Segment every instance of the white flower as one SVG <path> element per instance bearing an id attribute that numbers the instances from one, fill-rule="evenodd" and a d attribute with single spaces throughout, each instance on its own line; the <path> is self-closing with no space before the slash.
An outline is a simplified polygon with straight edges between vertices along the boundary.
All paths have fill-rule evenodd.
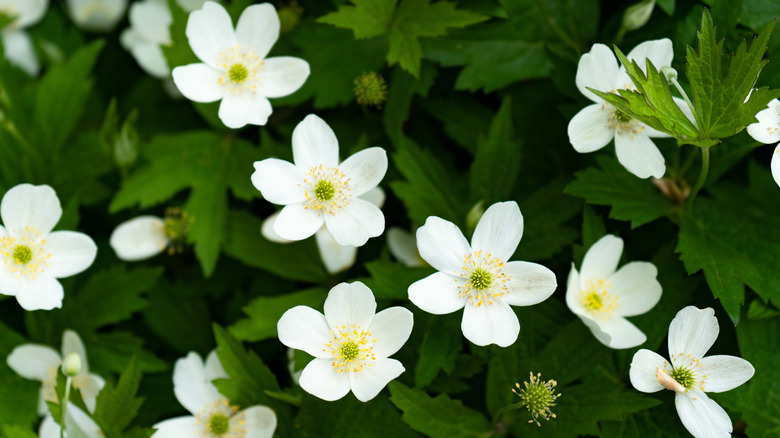
<path id="1" fill-rule="evenodd" d="M 68 403 L 65 422 L 65 437 L 86 438 L 104 438 L 105 436 L 96 423 L 84 412 L 72 403 Z M 47 414 L 40 426 L 39 431 L 39 438 L 60 438 L 61 429 L 59 425 L 50 414 Z"/>
<path id="2" fill-rule="evenodd" d="M 719 326 L 712 307 L 701 310 L 689 305 L 680 311 L 671 322 L 668 337 L 668 346 L 671 364 L 654 352 L 644 349 L 637 351 L 633 358 L 630 369 L 630 379 L 633 386 L 639 391 L 649 393 L 656 392 L 665 388 L 675 391 L 675 405 L 682 423 L 691 434 L 698 438 L 731 438 L 732 424 L 726 412 L 714 401 L 707 396 L 707 392 L 717 393 L 727 391 L 741 385 L 752 377 L 755 371 L 751 364 L 744 359 L 726 355 L 703 357 L 714 343 L 719 333 Z"/>
<path id="3" fill-rule="evenodd" d="M 72 386 L 80 391 L 85 405 L 90 412 L 94 412 L 96 404 L 96 397 L 105 384 L 104 379 L 94 373 L 90 373 L 85 347 L 78 334 L 71 330 L 64 330 L 62 338 L 62 356 L 49 346 L 34 344 L 24 344 L 16 347 L 7 358 L 7 363 L 16 373 L 25 378 L 33 380 L 40 380 L 42 384 L 40 391 L 38 406 L 39 416 L 48 413 L 47 401 L 58 402 L 56 391 L 57 378 L 63 358 L 72 353 L 77 354 L 81 359 L 81 370 L 72 380 Z"/>
<path id="4" fill-rule="evenodd" d="M 747 127 L 747 131 L 750 136 L 757 141 L 766 144 L 778 143 L 775 149 L 771 162 L 771 170 L 773 177 L 778 185 L 780 185 L 780 142 L 780 112 L 780 100 L 774 99 L 768 103 L 768 108 L 758 112 L 755 116 L 759 122 L 751 124 Z"/>
<path id="5" fill-rule="evenodd" d="M 417 248 L 417 243 L 415 235 L 397 227 L 392 227 L 388 229 L 386 238 L 389 251 L 394 257 L 404 265 L 408 267 L 423 267 L 428 265 L 421 257 Z"/>
<path id="6" fill-rule="evenodd" d="M 635 347 L 645 342 L 647 336 L 623 317 L 644 314 L 655 306 L 660 299 L 662 291 L 660 283 L 656 279 L 658 269 L 650 262 L 631 262 L 616 270 L 623 248 L 623 239 L 607 234 L 590 247 L 583 260 L 580 274 L 573 265 L 569 275 L 566 297 L 567 305 L 588 327 L 600 342 L 611 348 L 619 349 Z"/>
<path id="7" fill-rule="evenodd" d="M 174 390 L 177 400 L 193 415 L 179 417 L 163 421 L 153 426 L 157 430 L 152 437 L 159 438 L 174 438 L 191 437 L 216 438 L 220 437 L 241 438 L 271 438 L 276 427 L 276 417 L 274 412 L 267 407 L 259 405 L 240 410 L 219 393 L 211 380 L 228 377 L 214 350 L 207 357 L 205 363 L 197 353 L 191 352 L 184 358 L 177 360 L 173 373 Z"/>
<path id="8" fill-rule="evenodd" d="M 32 76 L 36 76 L 41 68 L 31 38 L 23 29 L 31 26 L 41 20 L 48 8 L 48 0 L 0 0 L 0 12 L 8 16 L 17 17 L 12 23 L 3 28 L 1 33 L 5 58 L 11 63 Z"/>
<path id="9" fill-rule="evenodd" d="M 102 32 L 110 31 L 122 17 L 127 6 L 127 0 L 67 0 L 66 3 L 70 14 L 74 22 L 83 29 Z"/>
<path id="10" fill-rule="evenodd" d="M 27 310 L 43 309 L 48 310 L 61 307 L 64 293 L 62 286 L 56 278 L 67 277 L 83 271 L 89 267 L 95 259 L 97 247 L 90 237 L 82 233 L 67 231 L 51 231 L 62 215 L 60 203 L 54 190 L 47 185 L 35 186 L 28 184 L 22 184 L 14 187 L 5 194 L 0 205 L 0 216 L 5 227 L 0 226 L 0 259 L 4 265 L 0 267 L 0 293 L 15 296 L 21 307 Z"/>
<path id="11" fill-rule="evenodd" d="M 357 254 L 357 247 L 339 245 L 324 225 L 315 233 L 315 237 L 321 259 L 326 269 L 331 275 L 345 270 L 353 266 L 355 262 Z M 262 225 L 261 231 L 264 237 L 272 242 L 281 243 L 290 243 L 294 241 L 282 238 L 274 230 L 274 224 L 280 213 L 276 212 L 267 218 Z M 386 196 L 383 190 L 379 187 L 375 187 L 359 197 L 375 205 L 379 208 L 383 205 Z"/>
<path id="12" fill-rule="evenodd" d="M 198 102 L 210 102 L 221 100 L 218 115 L 227 127 L 237 129 L 249 124 L 265 125 L 272 111 L 271 105 L 268 99 L 286 96 L 298 90 L 309 76 L 310 68 L 306 61 L 293 57 L 265 57 L 279 36 L 280 24 L 275 8 L 269 3 L 249 6 L 243 11 L 234 31 L 231 19 L 224 7 L 211 1 L 204 3 L 203 8 L 190 14 L 186 30 L 190 46 L 202 63 L 176 67 L 173 71 L 173 79 L 180 92 L 189 99 Z"/>
<path id="13" fill-rule="evenodd" d="M 359 197 L 378 185 L 384 176 L 388 165 L 385 150 L 379 147 L 371 147 L 358 152 L 339 164 L 338 157 L 338 142 L 334 133 L 324 121 L 315 115 L 308 115 L 295 129 L 292 136 L 293 158 L 295 164 L 272 158 L 254 162 L 255 171 L 251 178 L 253 184 L 269 202 L 285 205 L 273 227 L 276 234 L 287 240 L 301 240 L 309 237 L 325 226 L 338 244 L 344 246 L 362 246 L 371 237 L 379 236 L 384 230 L 384 216 L 377 206 Z"/>
<path id="14" fill-rule="evenodd" d="M 399 361 L 387 358 L 398 351 L 409 338 L 413 325 L 413 317 L 411 312 L 401 307 L 391 307 L 376 314 L 376 301 L 370 289 L 360 282 L 340 284 L 331 289 L 324 304 L 324 315 L 307 306 L 297 306 L 284 313 L 277 325 L 279 339 L 285 345 L 291 348 L 302 350 L 315 357 L 303 370 L 299 382 L 302 389 L 322 399 L 332 401 L 342 398 L 351 390 L 357 399 L 364 402 L 371 400 L 392 380 L 399 376 L 405 369 Z"/>
<path id="15" fill-rule="evenodd" d="M 148 215 L 144 215 L 129 220 L 122 223 L 112 232 L 109 243 L 116 253 L 119 258 L 126 261 L 134 261 L 146 259 L 154 256 L 164 251 L 170 242 L 165 230 L 165 223 L 164 219 L 156 216 Z"/>
<path id="16" fill-rule="evenodd" d="M 547 268 L 539 264 L 519 261 L 508 262 L 523 235 L 523 218 L 518 206 L 514 201 L 493 204 L 486 211 L 476 226 L 470 245 L 459 229 L 452 223 L 437 217 L 429 217 L 424 225 L 417 230 L 417 241 L 420 254 L 424 260 L 440 271 L 412 284 L 408 290 L 409 299 L 422 310 L 435 314 L 448 314 L 465 307 L 461 326 L 464 336 L 474 344 L 482 346 L 494 343 L 504 348 L 516 342 L 520 328 L 518 319 L 510 305 L 525 306 L 539 303 L 551 296 L 557 286 L 555 275 Z"/>
<path id="17" fill-rule="evenodd" d="M 602 148 L 611 142 L 614 137 L 618 160 L 627 170 L 640 178 L 654 177 L 659 178 L 665 174 L 665 159 L 653 142 L 650 137 L 660 138 L 670 136 L 629 117 L 589 91 L 587 87 L 604 92 L 615 92 L 619 89 L 636 90 L 623 66 L 619 66 L 616 57 L 608 47 L 602 44 L 594 44 L 590 52 L 583 55 L 579 62 L 576 77 L 576 85 L 583 94 L 595 103 L 586 107 L 573 117 L 568 126 L 568 135 L 571 143 L 576 151 L 581 153 L 592 152 Z M 670 66 L 673 58 L 673 49 L 671 40 L 665 39 L 646 41 L 634 48 L 626 57 L 630 60 L 636 60 L 642 70 L 646 69 L 646 59 L 650 60 L 659 71 L 663 66 Z M 685 101 L 675 98 L 675 102 L 691 120 L 692 114 Z"/>

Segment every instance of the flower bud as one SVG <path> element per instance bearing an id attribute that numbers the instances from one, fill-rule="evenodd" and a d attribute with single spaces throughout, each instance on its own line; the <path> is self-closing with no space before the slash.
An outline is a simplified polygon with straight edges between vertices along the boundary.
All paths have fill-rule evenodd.
<path id="1" fill-rule="evenodd" d="M 622 25 L 625 30 L 635 30 L 645 25 L 649 20 L 655 5 L 655 0 L 644 0 L 627 8 L 623 16 L 623 20 Z"/>
<path id="2" fill-rule="evenodd" d="M 667 81 L 667 82 L 672 83 L 672 82 L 677 80 L 678 75 L 677 71 L 673 68 L 669 66 L 663 66 L 660 71 L 665 77 Z"/>
<path id="3" fill-rule="evenodd" d="M 472 234 L 484 213 L 485 213 L 484 205 L 484 201 L 481 200 L 470 209 L 466 216 L 466 224 L 469 234 Z"/>
<path id="4" fill-rule="evenodd" d="M 82 365 L 80 356 L 77 353 L 73 352 L 66 356 L 63 362 L 62 367 L 63 374 L 69 377 L 73 377 L 79 374 L 81 370 Z"/>

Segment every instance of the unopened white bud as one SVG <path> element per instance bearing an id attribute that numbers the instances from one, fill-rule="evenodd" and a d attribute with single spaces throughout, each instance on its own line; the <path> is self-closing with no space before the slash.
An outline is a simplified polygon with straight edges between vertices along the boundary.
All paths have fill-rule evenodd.
<path id="1" fill-rule="evenodd" d="M 79 374 L 81 370 L 82 365 L 80 356 L 74 352 L 66 356 L 63 362 L 62 367 L 63 374 L 69 377 L 73 377 Z"/>
<path id="2" fill-rule="evenodd" d="M 668 83 L 669 82 L 673 82 L 677 80 L 678 75 L 677 71 L 673 68 L 669 66 L 663 66 L 660 71 L 665 77 Z"/>
<path id="3" fill-rule="evenodd" d="M 623 20 L 622 25 L 625 30 L 635 30 L 645 25 L 649 20 L 655 5 L 655 0 L 644 0 L 627 8 L 623 16 Z"/>
<path id="4" fill-rule="evenodd" d="M 485 212 L 484 206 L 484 202 L 485 201 L 481 200 L 471 208 L 467 214 L 466 219 L 466 224 L 470 234 L 474 231 L 481 218 Z"/>

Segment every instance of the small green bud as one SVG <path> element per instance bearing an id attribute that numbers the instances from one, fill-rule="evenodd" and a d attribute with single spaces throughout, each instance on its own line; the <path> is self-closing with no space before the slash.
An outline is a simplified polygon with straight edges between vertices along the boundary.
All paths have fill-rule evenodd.
<path id="1" fill-rule="evenodd" d="M 364 106 L 372 106 L 380 108 L 382 103 L 386 100 L 387 90 L 387 85 L 385 80 L 382 76 L 375 72 L 365 72 L 354 79 L 354 91 L 357 98 L 357 103 Z"/>
<path id="2" fill-rule="evenodd" d="M 73 377 L 79 374 L 81 370 L 82 364 L 80 356 L 74 352 L 66 356 L 63 362 L 62 367 L 63 374 L 69 377 Z"/>
<path id="3" fill-rule="evenodd" d="M 645 25 L 649 20 L 655 5 L 655 0 L 644 0 L 627 8 L 623 16 L 623 20 L 622 25 L 625 30 L 635 30 Z"/>
<path id="4" fill-rule="evenodd" d="M 137 159 L 138 155 L 138 147 L 139 141 L 137 132 L 135 128 L 135 123 L 138 114 L 137 110 L 133 110 L 126 118 L 114 141 L 114 158 L 115 162 L 120 169 L 127 169 L 133 165 Z"/>
<path id="5" fill-rule="evenodd" d="M 469 211 L 466 216 L 466 224 L 468 232 L 468 235 L 472 234 L 485 211 L 484 206 L 484 201 L 481 200 L 472 207 Z"/>

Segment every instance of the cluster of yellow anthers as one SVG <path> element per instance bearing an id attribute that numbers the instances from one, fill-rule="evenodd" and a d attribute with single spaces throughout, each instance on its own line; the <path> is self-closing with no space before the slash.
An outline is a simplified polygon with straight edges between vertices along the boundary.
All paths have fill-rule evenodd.
<path id="1" fill-rule="evenodd" d="M 59 403 L 56 389 L 59 366 L 53 366 L 48 369 L 46 379 L 42 381 L 41 395 L 45 401 L 56 403 Z"/>
<path id="2" fill-rule="evenodd" d="M 484 304 L 492 305 L 495 299 L 508 293 L 506 283 L 511 279 L 502 269 L 505 263 L 485 251 L 480 250 L 466 255 L 460 275 L 461 279 L 454 279 L 458 285 L 459 297 L 468 298 L 471 305 L 479 307 Z"/>
<path id="3" fill-rule="evenodd" d="M 47 241 L 39 239 L 40 233 L 37 229 L 26 226 L 23 233 L 16 233 L 18 240 L 8 235 L 0 238 L 0 252 L 5 255 L 4 262 L 9 271 L 17 277 L 24 276 L 30 279 L 35 279 L 37 275 L 43 272 L 49 266 L 48 259 L 52 256 L 43 249 Z"/>
<path id="4" fill-rule="evenodd" d="M 656 373 L 657 381 L 664 387 L 679 393 L 683 393 L 698 386 L 701 391 L 705 391 L 705 386 L 707 375 L 698 376 L 697 369 L 703 367 L 699 360 L 693 357 L 688 353 L 683 360 L 683 353 L 677 353 L 678 362 L 685 361 L 685 364 L 672 369 L 668 375 L 665 369 L 657 368 Z M 668 367 L 668 361 L 664 364 Z"/>
<path id="5" fill-rule="evenodd" d="M 581 304 L 596 318 L 603 320 L 611 318 L 615 310 L 619 305 L 619 296 L 608 293 L 612 286 L 611 281 L 603 279 L 597 280 L 588 280 L 586 289 L 580 292 L 580 296 Z"/>
<path id="6" fill-rule="evenodd" d="M 364 330 L 358 325 L 353 324 L 349 326 L 344 325 L 340 327 L 338 335 L 330 332 L 334 339 L 327 343 L 326 347 L 323 351 L 331 354 L 334 358 L 333 367 L 338 373 L 349 372 L 359 372 L 363 370 L 365 366 L 371 366 L 370 360 L 376 360 L 372 344 L 378 341 L 368 330 Z"/>
<path id="7" fill-rule="evenodd" d="M 221 52 L 218 56 L 217 64 L 223 71 L 218 80 L 218 84 L 226 88 L 228 93 L 238 95 L 245 93 L 256 93 L 260 78 L 258 74 L 261 71 L 264 64 L 261 58 L 251 49 L 237 45 Z"/>
<path id="8" fill-rule="evenodd" d="M 304 206 L 305 210 L 311 208 L 318 212 L 330 214 L 334 214 L 341 208 L 349 204 L 350 180 L 338 167 L 331 167 L 319 165 L 313 167 L 308 171 L 304 180 L 305 188 L 304 194 L 306 199 Z"/>
<path id="9" fill-rule="evenodd" d="M 538 420 L 540 417 L 548 421 L 551 418 L 557 418 L 556 414 L 552 413 L 551 408 L 556 406 L 555 402 L 562 394 L 555 394 L 555 388 L 557 384 L 556 380 L 541 381 L 541 373 L 534 374 L 530 372 L 530 382 L 524 382 L 524 387 L 521 387 L 519 383 L 516 383 L 512 391 L 521 398 L 520 404 L 525 406 L 531 414 L 532 418 L 528 423 L 535 423 L 539 426 L 542 426 Z"/>
<path id="10" fill-rule="evenodd" d="M 633 119 L 626 114 L 606 103 L 602 105 L 602 111 L 612 111 L 607 122 L 607 126 L 616 130 L 618 134 L 629 134 L 632 136 L 641 133 L 646 127 L 640 123 L 633 123 Z"/>
<path id="11" fill-rule="evenodd" d="M 238 407 L 230 404 L 226 398 L 221 399 L 208 405 L 196 415 L 196 425 L 202 427 L 202 438 L 243 438 L 246 433 L 246 422 L 244 413 L 238 411 Z"/>

